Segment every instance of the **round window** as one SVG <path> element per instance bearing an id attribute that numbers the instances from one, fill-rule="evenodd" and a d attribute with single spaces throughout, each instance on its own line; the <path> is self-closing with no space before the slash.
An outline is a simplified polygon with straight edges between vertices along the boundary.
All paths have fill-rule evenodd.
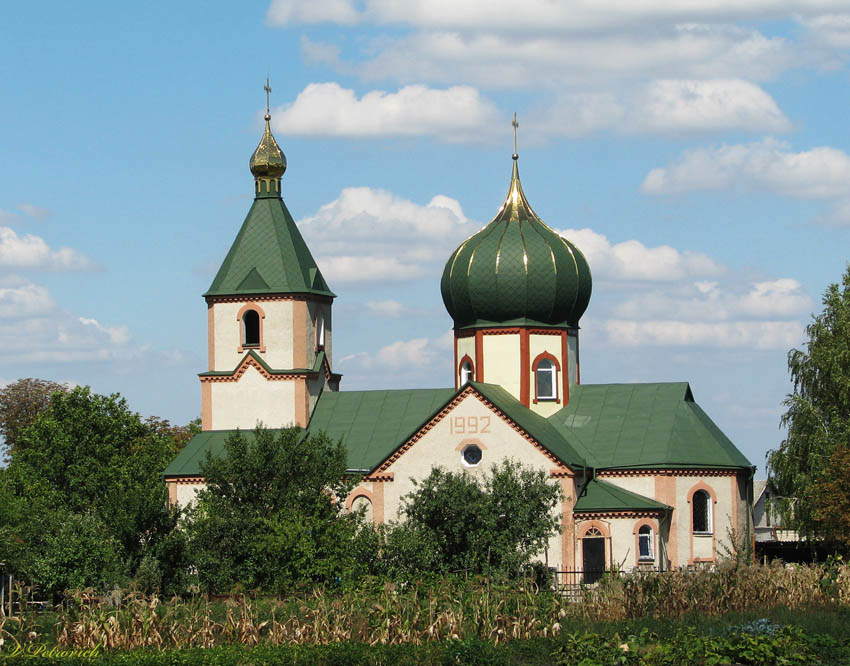
<path id="1" fill-rule="evenodd" d="M 476 445 L 469 445 L 463 449 L 462 453 L 464 462 L 468 465 L 473 466 L 479 464 L 482 458 L 482 450 Z"/>

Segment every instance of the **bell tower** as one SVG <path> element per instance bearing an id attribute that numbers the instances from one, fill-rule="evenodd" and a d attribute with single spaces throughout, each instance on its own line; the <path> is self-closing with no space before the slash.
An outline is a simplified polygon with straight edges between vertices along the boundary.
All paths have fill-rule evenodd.
<path id="1" fill-rule="evenodd" d="M 332 304 L 335 294 L 331 292 L 282 198 L 281 180 L 288 164 L 270 129 L 269 88 L 268 79 L 265 87 L 267 104 L 264 133 L 248 164 L 254 177 L 254 201 L 231 247 L 204 298 L 207 305 L 208 339 L 208 370 L 199 375 L 202 392 L 202 430 L 253 429 L 259 421 L 271 429 L 291 425 L 306 426 L 319 395 L 325 390 L 338 390 L 341 375 L 332 372 Z"/>

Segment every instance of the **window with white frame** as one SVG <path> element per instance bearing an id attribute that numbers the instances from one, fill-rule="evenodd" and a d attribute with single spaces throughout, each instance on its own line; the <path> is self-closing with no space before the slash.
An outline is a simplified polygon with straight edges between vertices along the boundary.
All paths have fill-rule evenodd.
<path id="1" fill-rule="evenodd" d="M 648 525 L 643 525 L 638 532 L 639 561 L 654 561 L 653 536 L 653 529 Z"/>
<path id="2" fill-rule="evenodd" d="M 242 343 L 243 347 L 258 347 L 260 344 L 260 318 L 257 311 L 249 309 L 245 311 L 242 317 Z"/>
<path id="3" fill-rule="evenodd" d="M 698 490 L 693 494 L 692 501 L 693 523 L 693 532 L 699 534 L 709 534 L 713 532 L 712 517 L 712 499 L 710 494 L 704 490 Z"/>
<path id="4" fill-rule="evenodd" d="M 473 377 L 473 371 L 472 364 L 468 361 L 464 361 L 461 366 L 460 373 L 460 385 L 462 386 L 472 381 Z"/>
<path id="5" fill-rule="evenodd" d="M 557 399 L 557 369 L 553 361 L 549 359 L 542 359 L 537 365 L 535 373 L 536 391 L 536 398 L 539 400 L 552 400 Z"/>

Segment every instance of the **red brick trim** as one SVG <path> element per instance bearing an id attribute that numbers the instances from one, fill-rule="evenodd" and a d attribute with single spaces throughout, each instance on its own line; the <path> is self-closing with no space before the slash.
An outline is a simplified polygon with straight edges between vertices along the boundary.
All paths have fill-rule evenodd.
<path id="1" fill-rule="evenodd" d="M 594 528 L 598 529 L 602 535 L 603 538 L 610 538 L 610 531 L 608 525 L 601 521 L 594 519 L 588 519 L 582 521 L 578 527 L 577 538 L 580 539 L 584 538 L 588 531 Z M 595 539 L 599 537 L 591 537 Z"/>
<path id="2" fill-rule="evenodd" d="M 562 356 L 564 369 L 562 373 L 563 393 L 563 405 L 566 406 L 569 401 L 569 362 L 568 353 L 567 336 L 566 332 L 563 332 L 561 337 L 562 347 Z"/>
<path id="3" fill-rule="evenodd" d="M 484 359 L 483 352 L 483 335 L 480 330 L 475 332 L 475 356 L 477 362 L 475 366 L 476 373 L 475 375 L 476 381 L 483 382 Z"/>
<path id="4" fill-rule="evenodd" d="M 363 481 L 372 482 L 390 482 L 394 481 L 394 472 L 383 472 L 379 470 L 377 474 L 367 475 L 363 477 Z"/>

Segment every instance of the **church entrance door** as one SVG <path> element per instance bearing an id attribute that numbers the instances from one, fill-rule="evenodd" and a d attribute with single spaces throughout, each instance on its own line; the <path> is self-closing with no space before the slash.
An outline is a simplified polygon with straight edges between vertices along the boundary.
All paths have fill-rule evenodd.
<path id="1" fill-rule="evenodd" d="M 591 584 L 596 582 L 601 578 L 604 573 L 605 565 L 605 539 L 600 536 L 596 537 L 586 537 L 582 539 L 583 565 L 583 580 L 585 584 Z"/>

